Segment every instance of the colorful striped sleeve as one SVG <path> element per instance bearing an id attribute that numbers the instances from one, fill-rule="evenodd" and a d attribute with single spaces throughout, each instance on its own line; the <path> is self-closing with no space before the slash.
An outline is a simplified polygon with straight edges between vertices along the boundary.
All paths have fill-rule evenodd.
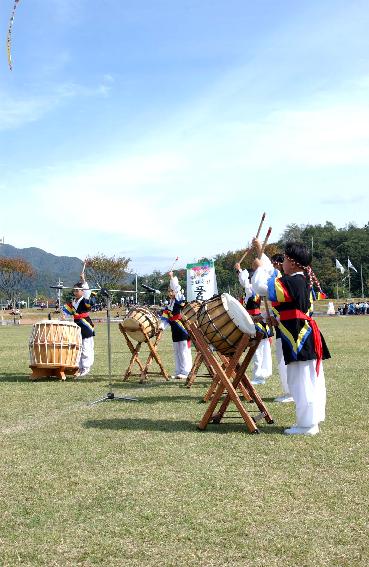
<path id="1" fill-rule="evenodd" d="M 72 315 L 76 312 L 71 304 L 64 304 L 62 308 L 62 310 L 65 314 L 70 315 Z"/>
<path id="2" fill-rule="evenodd" d="M 283 282 L 281 277 L 277 277 L 278 272 L 276 271 L 268 281 L 268 298 L 272 301 L 278 302 L 280 303 L 293 301 L 286 287 Z"/>

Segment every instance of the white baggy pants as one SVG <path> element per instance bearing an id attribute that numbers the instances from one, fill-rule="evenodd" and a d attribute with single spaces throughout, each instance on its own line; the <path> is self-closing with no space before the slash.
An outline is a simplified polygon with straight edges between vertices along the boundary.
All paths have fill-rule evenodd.
<path id="1" fill-rule="evenodd" d="M 258 380 L 264 380 L 269 377 L 272 373 L 272 363 L 271 348 L 269 338 L 266 338 L 261 340 L 254 354 L 252 359 L 253 367 L 253 372 L 252 379 L 257 381 Z"/>
<path id="2" fill-rule="evenodd" d="M 279 372 L 281 385 L 282 389 L 283 395 L 287 395 L 290 393 L 288 388 L 287 377 L 287 365 L 285 364 L 284 355 L 283 357 L 282 338 L 276 338 L 275 346 L 276 350 L 276 355 Z"/>
<path id="3" fill-rule="evenodd" d="M 298 427 L 309 428 L 317 425 L 325 419 L 326 392 L 323 365 L 321 361 L 319 375 L 316 374 L 316 360 L 311 360 L 307 361 L 298 361 L 287 364 L 287 379 L 289 391 L 295 402 L 296 408 L 296 424 Z"/>
<path id="4" fill-rule="evenodd" d="M 82 345 L 81 354 L 79 362 L 79 368 L 80 372 L 85 371 L 89 371 L 92 366 L 94 362 L 94 336 L 82 339 Z"/>
<path id="5" fill-rule="evenodd" d="M 188 340 L 173 342 L 173 346 L 175 362 L 175 374 L 176 376 L 180 374 L 186 376 L 188 375 L 192 367 L 192 358 L 191 349 L 188 345 Z"/>

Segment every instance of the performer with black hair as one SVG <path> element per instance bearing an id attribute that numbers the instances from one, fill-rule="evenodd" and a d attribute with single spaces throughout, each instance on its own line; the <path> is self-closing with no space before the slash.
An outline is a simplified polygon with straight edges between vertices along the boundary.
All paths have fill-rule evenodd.
<path id="1" fill-rule="evenodd" d="M 82 346 L 81 355 L 79 363 L 79 372 L 78 376 L 82 377 L 89 373 L 94 361 L 94 325 L 89 315 L 92 306 L 95 302 L 85 278 L 83 271 L 79 280 L 73 287 L 73 294 L 74 298 L 63 306 L 62 311 L 65 315 L 73 316 L 74 322 L 80 327 L 82 336 Z"/>
<path id="2" fill-rule="evenodd" d="M 273 302 L 278 314 L 278 325 L 281 336 L 284 360 L 287 366 L 287 381 L 289 390 L 296 404 L 296 425 L 285 430 L 286 434 L 292 435 L 296 434 L 313 435 L 319 433 L 319 423 L 325 420 L 326 393 L 324 373 L 322 361 L 331 357 L 323 337 L 315 321 L 312 317 L 312 287 L 314 282 L 320 287 L 318 282 L 310 267 L 311 253 L 303 243 L 295 242 L 288 242 L 285 247 L 283 262 L 282 266 L 284 275 L 279 275 L 275 271 L 269 278 L 267 271 L 263 268 L 262 261 L 258 259 L 254 260 L 255 273 L 253 280 L 253 284 L 258 293 L 265 295 Z"/>
<path id="3" fill-rule="evenodd" d="M 192 367 L 192 358 L 190 337 L 185 328 L 182 322 L 181 310 L 185 303 L 185 298 L 177 277 L 176 278 L 171 270 L 168 274 L 170 278 L 168 293 L 169 303 L 163 311 L 161 317 L 161 325 L 164 329 L 170 326 L 172 335 L 173 347 L 175 362 L 175 374 L 173 377 L 177 379 L 183 379 L 187 377 Z"/>

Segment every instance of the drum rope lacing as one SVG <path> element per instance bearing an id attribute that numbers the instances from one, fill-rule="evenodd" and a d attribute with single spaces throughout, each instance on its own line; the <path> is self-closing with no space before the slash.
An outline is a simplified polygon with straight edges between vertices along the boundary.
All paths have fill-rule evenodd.
<path id="1" fill-rule="evenodd" d="M 224 335 L 215 325 L 213 321 L 215 321 L 220 318 L 223 317 L 223 313 L 218 315 L 213 318 L 211 318 L 209 314 L 217 308 L 217 306 L 209 309 L 207 309 L 207 305 L 205 303 L 200 309 L 198 318 L 200 323 L 201 316 L 205 317 L 204 313 L 200 313 L 200 312 L 205 312 L 208 316 L 209 320 L 207 322 L 206 328 L 206 332 L 211 325 L 215 331 L 213 339 L 216 335 L 220 335 L 221 339 L 212 342 L 209 337 L 209 342 L 211 342 L 215 347 L 217 343 L 221 343 L 221 340 L 224 340 L 231 348 L 235 348 L 235 344 L 230 341 L 229 338 L 235 331 L 233 328 L 228 335 Z"/>

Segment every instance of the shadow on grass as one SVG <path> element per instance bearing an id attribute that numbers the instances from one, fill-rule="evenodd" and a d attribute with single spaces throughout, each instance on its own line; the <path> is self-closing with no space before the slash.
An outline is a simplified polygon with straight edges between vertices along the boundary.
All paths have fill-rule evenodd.
<path id="1" fill-rule="evenodd" d="M 31 372 L 25 374 L 9 373 L 0 375 L 0 382 L 27 382 L 37 384 L 37 383 L 54 382 L 59 382 L 61 381 L 58 377 L 54 376 L 49 376 L 41 377 L 31 380 L 30 381 Z M 100 382 L 104 382 L 108 385 L 109 380 L 107 376 L 88 377 L 83 379 L 84 383 Z M 82 380 L 74 377 L 68 374 L 65 382 L 77 382 L 82 383 Z"/>
<path id="2" fill-rule="evenodd" d="M 1 374 L 0 375 L 0 382 L 33 382 L 28 378 L 31 374 L 31 372 L 30 372 L 26 374 L 13 373 Z"/>
<path id="3" fill-rule="evenodd" d="M 149 404 L 147 405 L 155 404 L 163 402 L 168 403 L 172 402 L 177 403 L 184 402 L 182 401 L 196 403 L 199 401 L 195 398 L 188 396 L 183 396 L 169 395 L 167 396 L 151 396 L 146 398 L 141 396 L 140 403 Z"/>
<path id="4" fill-rule="evenodd" d="M 199 434 L 214 433 L 223 435 L 232 432 L 239 432 L 249 434 L 249 431 L 244 423 L 230 423 L 226 421 L 219 424 L 214 424 L 210 423 L 205 430 L 200 431 L 197 427 L 197 423 L 189 421 L 179 420 L 175 421 L 159 419 L 151 420 L 152 419 L 115 418 L 111 419 L 89 420 L 84 423 L 84 427 L 88 429 L 115 430 L 146 431 L 157 431 L 169 433 L 180 432 L 190 432 Z M 282 434 L 285 428 L 266 424 L 261 427 L 259 426 L 260 433 L 267 433 Z"/>

